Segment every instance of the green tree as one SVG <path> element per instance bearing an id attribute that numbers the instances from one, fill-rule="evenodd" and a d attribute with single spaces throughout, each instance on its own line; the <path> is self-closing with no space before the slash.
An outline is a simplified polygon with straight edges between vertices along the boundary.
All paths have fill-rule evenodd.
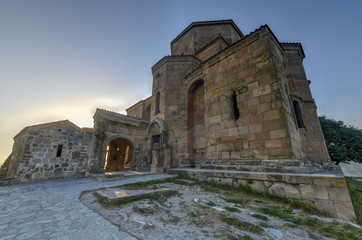
<path id="1" fill-rule="evenodd" d="M 337 121 L 333 119 L 329 119 L 325 116 L 321 116 L 319 119 L 322 129 L 326 143 L 329 154 L 332 160 L 336 162 L 337 166 L 341 162 L 346 162 L 353 161 L 362 163 L 362 130 L 357 128 L 354 126 L 346 126 L 343 121 Z"/>

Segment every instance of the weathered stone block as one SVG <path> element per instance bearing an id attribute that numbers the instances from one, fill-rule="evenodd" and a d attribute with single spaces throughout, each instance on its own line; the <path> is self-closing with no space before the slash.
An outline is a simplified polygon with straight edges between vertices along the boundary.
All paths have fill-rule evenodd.
<path id="1" fill-rule="evenodd" d="M 50 178 L 53 177 L 53 172 L 51 171 L 46 171 L 44 174 L 44 175 L 46 178 Z"/>
<path id="2" fill-rule="evenodd" d="M 288 184 L 279 182 L 277 183 L 273 183 L 268 189 L 268 190 L 270 194 L 274 194 L 280 196 L 287 197 L 291 197 L 299 199 L 302 198 L 301 192 L 300 191 L 298 187 L 291 184 Z"/>
<path id="3" fill-rule="evenodd" d="M 331 185 L 334 187 L 341 188 L 345 188 L 347 187 L 346 182 L 344 178 L 331 178 Z"/>
<path id="4" fill-rule="evenodd" d="M 338 219 L 339 218 L 353 220 L 357 219 L 356 218 L 355 212 L 353 207 L 352 203 L 348 202 L 334 202 L 334 204 Z"/>
<path id="5" fill-rule="evenodd" d="M 282 146 L 282 141 L 279 139 L 272 139 L 270 140 L 266 140 L 265 143 L 265 147 L 268 148 L 281 148 Z"/>
<path id="6" fill-rule="evenodd" d="M 285 180 L 287 183 L 296 184 L 312 184 L 312 177 L 306 176 L 300 176 L 287 175 L 285 176 Z"/>
<path id="7" fill-rule="evenodd" d="M 320 199 L 329 200 L 329 196 L 328 194 L 327 187 L 321 186 L 316 186 L 304 184 L 300 184 L 300 188 L 301 192 L 303 198 L 308 199 Z"/>
<path id="8" fill-rule="evenodd" d="M 329 200 L 325 200 L 319 199 L 318 200 L 314 200 L 313 202 L 316 208 L 322 211 L 329 213 L 333 216 L 337 216 L 335 208 L 333 201 Z"/>
<path id="9" fill-rule="evenodd" d="M 351 201 L 348 190 L 347 188 L 342 188 L 328 187 L 328 191 L 330 199 L 334 201 L 348 202 L 352 202 Z"/>
<path id="10" fill-rule="evenodd" d="M 37 180 L 43 178 L 44 174 L 43 172 L 37 172 L 32 175 L 32 179 Z"/>
<path id="11" fill-rule="evenodd" d="M 328 177 L 314 177 L 313 180 L 313 184 L 319 186 L 329 186 L 331 185 L 330 180 Z"/>

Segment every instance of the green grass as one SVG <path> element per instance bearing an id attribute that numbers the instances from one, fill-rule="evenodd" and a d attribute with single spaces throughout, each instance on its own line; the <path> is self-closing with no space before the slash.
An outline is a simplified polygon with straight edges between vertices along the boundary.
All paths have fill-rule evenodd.
<path id="1" fill-rule="evenodd" d="M 242 199 L 225 198 L 222 198 L 223 200 L 229 203 L 233 203 L 237 205 L 240 204 L 241 206 L 245 206 L 247 204 L 248 200 Z"/>
<path id="2" fill-rule="evenodd" d="M 353 205 L 355 210 L 356 216 L 356 222 L 361 225 L 362 225 L 362 181 L 357 181 L 347 177 L 346 180 L 348 188 Z"/>
<path id="3" fill-rule="evenodd" d="M 239 212 L 241 211 L 237 208 L 231 207 L 224 207 L 224 209 L 230 212 Z"/>
<path id="4" fill-rule="evenodd" d="M 252 232 L 258 234 L 260 234 L 264 232 L 264 230 L 259 226 L 257 226 L 251 223 L 242 221 L 237 218 L 233 217 L 226 216 L 225 214 L 220 214 L 219 217 L 220 220 L 227 224 L 235 227 L 241 230 Z"/>
<path id="5" fill-rule="evenodd" d="M 209 201 L 205 203 L 209 206 L 216 206 L 216 204 L 214 202 L 210 201 Z"/>
<path id="6" fill-rule="evenodd" d="M 268 217 L 264 216 L 265 215 L 255 214 L 251 214 L 251 216 L 257 219 L 263 220 L 264 221 L 268 221 Z"/>
<path id="7" fill-rule="evenodd" d="M 139 213 L 145 215 L 151 215 L 155 213 L 155 210 L 150 208 L 142 208 L 135 206 L 133 206 L 132 209 L 134 212 Z"/>
<path id="8" fill-rule="evenodd" d="M 198 182 L 202 189 L 209 192 L 217 193 L 221 193 L 223 192 L 229 195 L 235 195 L 235 193 L 243 193 L 250 197 L 254 198 L 256 197 L 264 199 L 272 200 L 274 202 L 279 203 L 283 203 L 291 208 L 300 209 L 307 213 L 311 214 L 315 214 L 323 216 L 331 216 L 327 213 L 319 210 L 315 207 L 310 204 L 301 201 L 296 199 L 274 195 L 266 192 L 258 191 L 251 189 L 250 185 L 246 185 L 238 184 L 240 185 L 224 184 L 213 181 L 209 182 L 205 181 L 203 182 Z M 237 203 L 245 205 L 245 200 L 241 200 L 237 199 L 230 198 L 226 198 L 225 201 Z M 196 181 L 198 180 L 193 179 Z"/>
<path id="9" fill-rule="evenodd" d="M 103 204 L 107 204 L 109 202 L 108 198 L 96 192 L 93 192 L 93 194 L 96 198 L 99 203 Z"/>
<path id="10" fill-rule="evenodd" d="M 168 220 L 170 221 L 169 222 L 173 223 L 177 223 L 182 219 L 180 217 L 174 216 Z"/>

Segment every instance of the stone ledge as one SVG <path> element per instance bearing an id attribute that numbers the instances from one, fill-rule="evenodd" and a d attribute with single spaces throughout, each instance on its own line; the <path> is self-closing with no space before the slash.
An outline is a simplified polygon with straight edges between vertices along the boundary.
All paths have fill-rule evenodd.
<path id="1" fill-rule="evenodd" d="M 136 196 L 140 196 L 159 193 L 163 193 L 165 194 L 174 191 L 174 190 L 166 188 L 165 189 L 147 190 L 128 190 L 117 188 L 107 188 L 109 189 L 104 189 L 96 191 L 96 192 L 105 197 L 106 197 L 111 200 L 120 199 L 131 198 Z"/>
<path id="2" fill-rule="evenodd" d="M 320 210 L 328 212 L 334 217 L 351 220 L 356 218 L 351 200 L 343 174 L 339 173 L 313 174 L 284 173 L 258 172 L 252 172 L 228 170 L 217 170 L 186 168 L 172 168 L 165 171 L 168 173 L 174 173 L 179 172 L 186 173 L 191 177 L 197 178 L 201 181 L 216 181 L 221 183 L 238 184 L 248 184 L 253 190 L 267 192 L 271 194 L 299 199 L 307 203 L 310 203 Z"/>

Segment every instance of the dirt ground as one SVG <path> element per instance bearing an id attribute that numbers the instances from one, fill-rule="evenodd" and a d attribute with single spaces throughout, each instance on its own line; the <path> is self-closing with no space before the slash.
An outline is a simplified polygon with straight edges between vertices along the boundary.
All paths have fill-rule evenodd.
<path id="1" fill-rule="evenodd" d="M 163 197 L 154 200 L 148 199 L 141 200 L 118 206 L 112 205 L 100 205 L 92 192 L 81 195 L 80 200 L 87 206 L 124 231 L 140 239 L 156 240 L 167 239 L 240 239 L 334 239 L 323 237 L 318 233 L 289 221 L 261 213 L 260 209 L 264 207 L 273 207 L 267 200 L 245 198 L 242 196 L 230 196 L 224 192 L 222 194 L 205 191 L 198 185 L 186 185 L 167 182 L 146 187 L 149 189 L 170 188 L 177 191 L 178 195 L 167 198 Z M 291 213 L 295 216 L 299 216 L 299 210 L 293 209 Z M 276 205 L 273 209 L 278 209 Z M 325 221 L 333 221 L 331 220 L 325 219 Z"/>

